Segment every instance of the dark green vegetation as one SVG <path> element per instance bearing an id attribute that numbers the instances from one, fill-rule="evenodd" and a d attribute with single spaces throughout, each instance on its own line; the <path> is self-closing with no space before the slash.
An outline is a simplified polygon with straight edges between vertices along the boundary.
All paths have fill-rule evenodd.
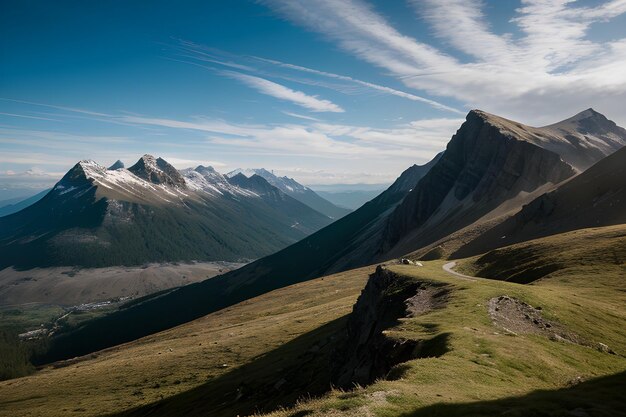
<path id="1" fill-rule="evenodd" d="M 0 381 L 13 378 L 21 377 L 30 374 L 34 369 L 30 362 L 30 353 L 28 349 L 19 339 L 16 331 L 3 326 L 0 330 Z"/>
<path id="2" fill-rule="evenodd" d="M 22 268 L 69 265 L 93 267 L 116 265 L 138 265 L 148 262 L 206 260 L 236 261 L 261 257 L 274 252 L 329 224 L 330 219 L 277 190 L 262 179 L 267 190 L 262 196 L 244 195 L 195 193 L 181 186 L 182 177 L 144 172 L 146 167 L 133 168 L 138 174 L 155 182 L 156 186 L 140 180 L 128 171 L 107 171 L 101 167 L 82 163 L 77 165 L 40 201 L 15 214 L 0 218 L 0 268 L 11 266 Z M 167 172 L 177 172 L 164 161 L 158 160 Z"/>

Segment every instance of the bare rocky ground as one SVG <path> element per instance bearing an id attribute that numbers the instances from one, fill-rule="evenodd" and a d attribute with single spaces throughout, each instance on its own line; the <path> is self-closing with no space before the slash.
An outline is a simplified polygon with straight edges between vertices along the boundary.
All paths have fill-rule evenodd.
<path id="1" fill-rule="evenodd" d="M 606 345 L 602 343 L 594 344 L 584 339 L 561 324 L 548 320 L 542 317 L 542 307 L 534 307 L 520 300 L 506 295 L 491 298 L 488 304 L 489 314 L 495 325 L 514 335 L 521 334 L 535 334 L 544 336 L 557 341 L 569 342 L 585 346 L 592 347 L 604 352 L 614 354 L 614 352 Z"/>
<path id="2" fill-rule="evenodd" d="M 204 280 L 239 267 L 244 264 L 219 262 L 183 263 L 150 264 L 134 267 L 81 268 L 65 267 L 42 268 L 20 271 L 10 268 L 0 269 L 0 307 L 25 305 L 26 304 L 41 303 L 65 306 L 72 306 L 89 303 L 96 303 L 118 298 L 135 298 L 159 291 Z"/>

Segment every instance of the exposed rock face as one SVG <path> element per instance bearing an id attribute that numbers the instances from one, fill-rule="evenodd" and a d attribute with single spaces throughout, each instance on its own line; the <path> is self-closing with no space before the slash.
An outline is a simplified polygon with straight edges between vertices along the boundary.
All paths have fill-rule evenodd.
<path id="1" fill-rule="evenodd" d="M 422 228 L 423 232 L 413 236 L 409 250 L 422 246 L 474 222 L 507 201 L 525 193 L 529 193 L 548 183 L 556 184 L 574 175 L 576 171 L 556 154 L 529 142 L 503 133 L 487 114 L 479 111 L 472 111 L 468 115 L 465 122 L 449 143 L 445 152 L 437 163 L 409 194 L 389 218 L 382 249 L 387 251 L 415 229 Z"/>
<path id="2" fill-rule="evenodd" d="M 626 222 L 626 147 L 611 155 L 551 192 L 541 195 L 522 208 L 517 214 L 482 234 L 454 253 L 453 257 L 465 257 L 475 255 L 496 248 L 528 240 L 578 229 L 622 224 Z"/>
<path id="3" fill-rule="evenodd" d="M 341 387 L 349 388 L 356 384 L 364 385 L 373 382 L 376 378 L 385 377 L 394 366 L 412 359 L 439 356 L 447 352 L 447 334 L 442 334 L 428 340 L 417 340 L 397 339 L 387 336 L 384 331 L 396 325 L 401 318 L 417 316 L 444 305 L 449 291 L 444 285 L 436 286 L 432 283 L 418 282 L 399 276 L 379 266 L 368 282 L 353 309 L 347 325 L 347 338 L 344 346 L 338 350 L 334 363 L 339 365 L 334 371 L 334 382 Z"/>
<path id="4" fill-rule="evenodd" d="M 146 155 L 141 158 L 131 167 L 128 170 L 140 178 L 155 184 L 163 184 L 185 188 L 185 181 L 182 175 L 175 168 L 162 158 L 155 159 L 152 155 Z"/>

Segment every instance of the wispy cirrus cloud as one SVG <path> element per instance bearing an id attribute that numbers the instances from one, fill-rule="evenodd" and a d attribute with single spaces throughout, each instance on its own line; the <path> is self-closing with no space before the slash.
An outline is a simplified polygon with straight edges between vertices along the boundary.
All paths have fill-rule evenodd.
<path id="1" fill-rule="evenodd" d="M 590 25 L 604 23 L 626 12 L 626 1 L 612 0 L 592 7 L 579 7 L 577 2 L 566 0 L 521 0 L 514 18 L 510 21 L 512 34 L 500 34 L 492 30 L 483 10 L 487 3 L 476 0 L 452 0 L 444 2 L 431 0 L 411 0 L 410 4 L 420 18 L 434 29 L 434 34 L 453 48 L 470 56 L 470 61 L 466 62 L 428 42 L 403 34 L 386 18 L 377 12 L 371 4 L 361 0 L 325 1 L 310 2 L 305 0 L 261 0 L 281 17 L 323 35 L 349 53 L 384 70 L 410 88 L 432 95 L 444 96 L 459 100 L 469 107 L 479 107 L 517 119 L 539 121 L 556 120 L 590 106 L 611 110 L 622 108 L 626 97 L 626 67 L 625 38 L 609 41 L 592 40 L 589 36 Z M 623 111 L 619 120 L 626 120 Z"/>
<path id="2" fill-rule="evenodd" d="M 379 93 L 387 94 L 426 104 L 436 109 L 463 115 L 467 112 L 444 104 L 435 100 L 382 85 L 358 79 L 353 77 L 315 69 L 273 59 L 255 56 L 240 56 L 213 49 L 187 41 L 181 41 L 180 47 L 184 52 L 182 56 L 193 61 L 183 61 L 191 64 L 199 65 L 192 60 L 220 65 L 231 68 L 244 69 L 250 72 L 260 74 L 269 74 L 273 76 L 304 84 L 319 86 L 332 89 L 344 93 L 353 93 L 357 91 L 354 87 L 359 87 L 361 91 L 373 91 Z M 263 64 L 313 75 L 337 81 L 346 82 L 342 85 L 335 85 L 325 82 L 287 76 L 283 74 L 260 69 L 254 66 L 242 64 L 234 61 L 243 61 L 251 63 Z M 228 74 L 224 70 L 218 73 Z M 216 70 L 213 68 L 204 67 L 211 70 Z"/>
<path id="3" fill-rule="evenodd" d="M 285 86 L 269 80 L 259 77 L 245 74 L 233 71 L 220 71 L 226 76 L 237 80 L 254 89 L 263 94 L 282 100 L 288 101 L 297 105 L 315 112 L 344 112 L 344 109 L 329 100 L 321 99 L 315 96 L 308 95 L 303 92 L 291 89 Z"/>

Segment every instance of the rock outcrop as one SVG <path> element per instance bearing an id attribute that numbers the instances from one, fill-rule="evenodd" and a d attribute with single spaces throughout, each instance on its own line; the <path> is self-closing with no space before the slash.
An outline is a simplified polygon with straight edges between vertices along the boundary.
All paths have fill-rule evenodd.
<path id="1" fill-rule="evenodd" d="M 392 337 L 385 332 L 398 324 L 400 319 L 419 315 L 444 306 L 448 295 L 448 290 L 443 284 L 439 285 L 432 283 L 415 281 L 409 278 L 399 276 L 388 270 L 379 266 L 368 282 L 354 307 L 347 324 L 345 344 L 336 352 L 334 363 L 339 364 L 334 371 L 334 383 L 341 387 L 350 388 L 356 384 L 366 385 L 381 377 L 386 377 L 393 367 L 411 359 L 440 356 L 447 351 L 447 334 L 441 334 L 426 340 L 400 339 Z"/>

